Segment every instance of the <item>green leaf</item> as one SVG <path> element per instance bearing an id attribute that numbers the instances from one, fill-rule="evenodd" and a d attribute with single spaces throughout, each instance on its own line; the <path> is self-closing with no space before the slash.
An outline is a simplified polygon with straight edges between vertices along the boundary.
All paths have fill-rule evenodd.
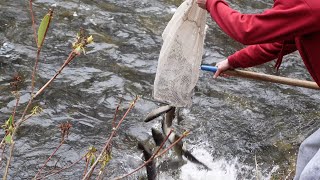
<path id="1" fill-rule="evenodd" d="M 90 165 L 91 167 L 93 165 L 95 161 L 95 157 L 92 157 Z"/>
<path id="2" fill-rule="evenodd" d="M 7 119 L 8 125 L 8 126 L 12 126 L 13 124 L 13 116 L 11 114 L 8 120 Z"/>
<path id="3" fill-rule="evenodd" d="M 52 16 L 52 12 L 50 9 L 49 13 L 44 16 L 44 18 L 43 18 L 38 30 L 38 39 L 37 44 L 39 49 L 41 47 L 43 43 L 49 26 Z"/>
<path id="4" fill-rule="evenodd" d="M 9 134 L 5 136 L 5 141 L 7 144 L 11 144 L 12 138 L 13 137 Z"/>

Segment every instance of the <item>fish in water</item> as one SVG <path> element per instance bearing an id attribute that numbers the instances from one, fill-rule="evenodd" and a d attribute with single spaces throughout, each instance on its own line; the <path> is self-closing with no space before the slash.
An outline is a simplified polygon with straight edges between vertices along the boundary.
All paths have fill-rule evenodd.
<path id="1" fill-rule="evenodd" d="M 176 116 L 176 115 L 179 116 L 178 111 L 176 111 L 176 107 L 175 107 L 167 105 L 156 109 L 147 115 L 145 122 L 148 122 L 158 117 L 164 113 L 164 117 L 162 121 L 162 130 L 165 136 L 167 136 L 171 130 L 172 126 L 172 123 Z M 186 157 L 188 160 L 192 162 L 203 166 L 205 169 L 210 170 L 210 168 L 196 158 L 187 150 L 185 148 L 183 145 L 182 141 L 179 141 L 173 148 L 179 159 L 182 159 L 182 156 Z M 160 146 L 163 141 L 164 141 L 164 137 L 162 133 L 153 128 L 152 129 L 152 135 L 155 142 L 157 146 Z M 176 141 L 181 137 L 173 132 L 169 136 L 168 140 L 170 143 L 174 143 Z M 176 118 L 179 119 L 178 117 Z"/>
<path id="2" fill-rule="evenodd" d="M 192 162 L 200 165 L 204 167 L 205 169 L 210 170 L 211 170 L 208 166 L 201 162 L 190 153 L 183 145 L 182 141 L 178 142 L 178 144 L 177 142 L 173 148 L 179 158 L 182 159 L 182 156 L 186 157 L 188 160 Z M 169 133 L 171 129 L 172 123 L 175 117 L 175 107 L 173 107 L 168 111 L 166 112 L 164 118 L 162 122 L 162 129 L 166 137 Z M 169 137 L 168 139 L 170 143 L 174 143 L 176 141 L 181 137 L 173 132 L 172 132 Z"/>
<path id="3" fill-rule="evenodd" d="M 151 121 L 156 118 L 169 111 L 172 107 L 173 106 L 166 105 L 164 106 L 162 106 L 150 112 L 146 117 L 144 121 L 144 122 L 148 122 Z M 174 108 L 176 109 L 175 112 L 176 116 L 177 116 L 178 123 L 179 125 L 182 120 L 183 120 L 182 116 L 180 116 L 180 108 Z"/>
<path id="4" fill-rule="evenodd" d="M 176 111 L 175 111 L 177 119 L 177 123 L 180 124 L 180 122 L 184 120 L 182 116 L 181 117 L 180 112 L 181 108 L 176 108 Z"/>
<path id="5" fill-rule="evenodd" d="M 157 171 L 156 166 L 154 161 L 153 160 L 149 162 L 146 166 L 148 180 L 155 180 L 157 175 Z M 139 142 L 138 143 L 138 149 L 142 151 L 144 156 L 145 161 L 149 160 L 152 156 L 152 152 L 150 148 L 145 145 L 143 144 L 145 143 Z"/>
<path id="6" fill-rule="evenodd" d="M 144 122 L 148 122 L 160 116 L 164 113 L 168 112 L 172 107 L 173 106 L 166 105 L 164 106 L 162 106 L 154 110 L 148 114 L 144 121 Z"/>
<path id="7" fill-rule="evenodd" d="M 156 129 L 154 128 L 150 129 L 152 130 L 152 136 L 154 141 L 156 145 L 156 146 L 160 146 L 165 139 L 162 133 Z"/>

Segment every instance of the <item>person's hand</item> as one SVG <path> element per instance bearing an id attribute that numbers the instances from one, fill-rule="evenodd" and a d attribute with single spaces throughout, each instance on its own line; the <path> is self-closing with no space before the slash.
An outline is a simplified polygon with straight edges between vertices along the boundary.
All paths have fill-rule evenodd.
<path id="1" fill-rule="evenodd" d="M 226 60 L 224 60 L 216 64 L 217 68 L 217 70 L 214 75 L 213 78 L 218 78 L 216 77 L 220 76 L 220 74 L 227 70 L 233 69 L 233 68 L 229 63 L 227 58 Z"/>
<path id="2" fill-rule="evenodd" d="M 199 7 L 205 10 L 206 10 L 206 1 L 208 0 L 197 0 L 197 3 Z"/>

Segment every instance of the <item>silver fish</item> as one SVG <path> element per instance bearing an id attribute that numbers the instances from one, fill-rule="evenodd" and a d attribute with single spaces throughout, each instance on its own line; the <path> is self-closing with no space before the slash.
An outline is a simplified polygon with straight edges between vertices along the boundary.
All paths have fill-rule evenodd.
<path id="1" fill-rule="evenodd" d="M 176 153 L 179 159 L 182 159 L 182 156 L 186 157 L 188 160 L 192 162 L 200 165 L 204 167 L 205 169 L 210 170 L 211 170 L 208 166 L 201 162 L 196 158 L 183 146 L 183 142 L 181 141 L 174 145 L 173 149 Z M 167 136 L 168 136 L 171 129 L 172 123 L 175 117 L 175 112 L 176 108 L 174 107 L 173 107 L 167 112 L 166 112 L 162 122 L 162 129 L 166 137 Z M 174 143 L 176 141 L 181 137 L 173 132 L 172 132 L 169 137 L 168 139 L 170 143 Z"/>
<path id="2" fill-rule="evenodd" d="M 149 162 L 146 166 L 148 180 L 156 180 L 157 172 L 156 166 L 154 161 Z M 152 152 L 149 147 L 148 147 L 141 142 L 138 142 L 138 149 L 142 151 L 144 156 L 145 161 L 149 160 L 152 156 Z"/>
<path id="3" fill-rule="evenodd" d="M 162 106 L 150 112 L 146 117 L 144 121 L 144 122 L 148 122 L 158 117 L 167 112 L 172 108 L 174 107 L 167 105 L 164 106 Z"/>
<path id="4" fill-rule="evenodd" d="M 154 141 L 156 145 L 156 146 L 160 146 L 164 140 L 165 138 L 161 132 L 154 128 L 152 128 L 152 136 Z"/>

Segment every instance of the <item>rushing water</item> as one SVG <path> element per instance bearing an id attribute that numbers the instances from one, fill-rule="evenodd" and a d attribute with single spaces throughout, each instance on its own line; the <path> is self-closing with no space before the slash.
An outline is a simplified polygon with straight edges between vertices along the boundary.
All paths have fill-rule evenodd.
<path id="1" fill-rule="evenodd" d="M 161 34 L 181 0 L 43 0 L 38 0 L 33 2 L 37 25 L 52 5 L 56 4 L 54 16 L 41 56 L 37 78 L 36 88 L 40 88 L 54 74 L 64 61 L 70 51 L 70 47 L 80 26 L 93 35 L 95 43 L 87 48 L 87 55 L 76 58 L 41 96 L 37 98 L 34 104 L 43 107 L 43 113 L 28 120 L 18 132 L 13 160 L 10 169 L 10 179 L 31 179 L 49 156 L 59 144 L 61 138 L 59 124 L 69 121 L 73 124 L 67 141 L 48 164 L 46 171 L 67 166 L 74 162 L 87 152 L 88 148 L 92 145 L 99 149 L 110 134 L 113 115 L 120 98 L 123 99 L 121 115 L 136 95 L 142 95 L 134 109 L 125 120 L 113 144 L 112 159 L 106 168 L 105 175 L 106 179 L 128 173 L 142 163 L 136 144 L 138 140 L 149 140 L 151 132 L 150 127 L 159 127 L 159 120 L 148 123 L 143 123 L 143 116 L 160 105 L 152 99 L 153 82 L 162 41 Z M 161 165 L 159 179 L 255 179 L 257 166 L 264 179 L 269 179 L 272 173 L 278 177 L 286 177 L 294 165 L 298 146 L 305 137 L 319 127 L 319 96 L 318 91 L 235 78 L 226 78 L 212 79 L 212 74 L 203 72 L 196 87 L 192 108 L 182 110 L 182 128 L 190 129 L 192 133 L 185 139 L 188 149 L 197 157 L 208 165 L 213 170 L 207 172 L 190 163 L 179 166 L 164 164 L 164 159 L 158 161 Z M 17 0 L 13 1 L 0 0 L 0 118 L 2 123 L 10 116 L 15 104 L 15 99 L 10 90 L 10 81 L 15 74 L 19 73 L 25 80 L 20 90 L 21 96 L 20 105 L 17 111 L 19 117 L 30 96 L 30 78 L 36 54 L 36 50 L 31 25 L 30 13 L 28 9 L 28 1 Z M 228 37 L 208 18 L 209 27 L 205 45 L 204 63 L 214 63 L 222 60 L 243 46 Z M 298 54 L 294 53 L 285 57 L 279 74 L 288 77 L 311 80 Z M 231 0 L 231 6 L 243 12 L 260 12 L 272 6 L 272 0 L 265 1 L 261 0 L 253 1 Z M 83 161 L 76 166 L 50 178 L 80 179 L 86 163 Z M 273 63 L 269 63 L 250 70 L 274 74 Z M 170 152 L 165 159 L 175 159 L 174 155 Z M 135 179 L 145 171 L 142 171 L 131 177 Z"/>

